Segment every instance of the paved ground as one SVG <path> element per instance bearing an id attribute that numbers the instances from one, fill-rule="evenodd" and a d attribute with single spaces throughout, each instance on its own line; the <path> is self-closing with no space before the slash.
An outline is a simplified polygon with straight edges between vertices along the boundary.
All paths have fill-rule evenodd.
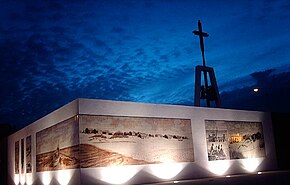
<path id="1" fill-rule="evenodd" d="M 260 174 L 248 174 L 236 175 L 232 175 L 228 177 L 209 178 L 201 179 L 183 180 L 179 181 L 171 181 L 160 183 L 155 183 L 155 185 L 167 185 L 171 184 L 184 185 L 290 185 L 290 171 L 271 171 L 267 172 L 263 172 Z"/>

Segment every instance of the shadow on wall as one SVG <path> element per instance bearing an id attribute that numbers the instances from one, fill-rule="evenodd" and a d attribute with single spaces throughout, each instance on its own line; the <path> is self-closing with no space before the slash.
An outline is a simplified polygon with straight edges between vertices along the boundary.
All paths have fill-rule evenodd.
<path id="1" fill-rule="evenodd" d="M 7 174 L 8 176 L 7 171 L 7 138 L 5 138 L 0 140 L 0 152 L 1 150 L 0 155 L 0 182 L 4 184 L 7 184 Z"/>
<path id="2" fill-rule="evenodd" d="M 15 132 L 16 130 L 17 129 L 8 124 L 0 124 L 0 173 L 0 180 L 1 184 L 7 184 L 7 175 L 8 177 L 7 170 L 7 136 Z"/>
<path id="3" fill-rule="evenodd" d="M 289 152 L 284 152 L 288 150 L 289 145 L 289 141 L 290 121 L 290 113 L 272 113 L 271 116 L 272 116 L 272 120 L 274 135 L 275 142 L 276 152 L 278 167 L 279 170 L 290 170 L 290 163 Z"/>

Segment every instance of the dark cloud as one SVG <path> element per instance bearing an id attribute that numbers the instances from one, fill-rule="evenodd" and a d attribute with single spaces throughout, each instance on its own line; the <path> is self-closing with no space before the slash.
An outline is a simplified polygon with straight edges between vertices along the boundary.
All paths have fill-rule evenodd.
<path id="1" fill-rule="evenodd" d="M 65 6 L 63 4 L 62 5 L 60 0 L 60 2 L 56 1 L 52 1 L 48 3 L 47 8 L 51 11 L 61 11 L 65 10 Z"/>
<path id="2" fill-rule="evenodd" d="M 54 33 L 57 34 L 63 34 L 67 31 L 66 30 L 64 27 L 58 26 L 54 26 L 49 29 L 49 30 Z"/>
<path id="3" fill-rule="evenodd" d="M 255 72 L 250 75 L 257 81 L 257 85 L 259 86 L 263 86 L 268 84 L 269 82 L 268 80 L 272 79 L 270 77 L 270 76 L 273 71 L 276 71 L 273 69 L 268 69 L 268 70 L 260 72 Z"/>
<path id="4" fill-rule="evenodd" d="M 54 13 L 50 16 L 49 17 L 50 20 L 53 21 L 61 21 L 64 17 L 65 16 L 61 13 L 57 12 L 58 13 Z"/>
<path id="5" fill-rule="evenodd" d="M 45 6 L 46 5 L 35 3 L 31 4 L 30 4 L 25 7 L 25 12 L 29 14 L 41 14 L 46 12 L 47 10 Z"/>
<path id="6" fill-rule="evenodd" d="M 140 57 L 144 55 L 145 53 L 143 48 L 139 48 L 135 50 L 135 57 Z"/>
<path id="7" fill-rule="evenodd" d="M 223 107 L 228 108 L 240 109 L 251 110 L 268 111 L 279 112 L 290 112 L 290 100 L 288 97 L 290 90 L 290 72 L 285 72 L 283 73 L 270 75 L 273 70 L 266 70 L 268 71 L 257 72 L 252 74 L 258 82 L 252 86 L 248 86 L 238 89 L 231 91 L 221 93 L 222 103 Z M 258 92 L 253 91 L 254 88 L 259 88 Z"/>
<path id="8" fill-rule="evenodd" d="M 191 47 L 184 47 L 184 51 L 188 54 L 192 54 L 193 52 L 193 48 Z"/>
<path id="9" fill-rule="evenodd" d="M 282 3 L 279 7 L 280 10 L 284 12 L 285 10 L 287 13 L 290 7 L 290 2 L 286 1 Z"/>
<path id="10" fill-rule="evenodd" d="M 168 55 L 161 55 L 159 58 L 160 61 L 163 62 L 168 62 L 168 60 L 169 62 Z"/>
<path id="11" fill-rule="evenodd" d="M 176 58 L 180 57 L 181 55 L 181 53 L 178 48 L 174 48 L 174 50 L 172 52 L 172 56 Z"/>
<path id="12" fill-rule="evenodd" d="M 93 41 L 95 46 L 99 48 L 104 48 L 108 46 L 106 44 L 105 41 L 98 39 L 94 39 L 94 41 Z"/>
<path id="13" fill-rule="evenodd" d="M 112 30 L 113 33 L 118 33 L 116 34 L 120 33 L 123 33 L 125 30 L 123 28 L 119 27 L 113 27 Z"/>

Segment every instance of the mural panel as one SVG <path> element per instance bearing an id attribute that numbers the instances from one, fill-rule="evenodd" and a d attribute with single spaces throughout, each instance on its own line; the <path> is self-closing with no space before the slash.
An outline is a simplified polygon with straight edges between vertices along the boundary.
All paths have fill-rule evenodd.
<path id="1" fill-rule="evenodd" d="M 24 161 L 24 139 L 21 139 L 21 173 L 24 173 L 24 164 L 25 166 Z"/>
<path id="2" fill-rule="evenodd" d="M 79 139 L 78 134 L 79 130 L 78 125 L 77 116 L 59 123 L 51 127 L 45 129 L 37 133 L 36 134 L 36 172 L 47 171 L 57 170 L 64 169 L 73 169 L 79 167 L 79 150 L 78 143 Z"/>
<path id="3" fill-rule="evenodd" d="M 208 158 L 209 161 L 217 160 L 234 159 L 257 158 L 266 156 L 262 124 L 261 122 L 235 121 L 211 120 L 205 120 L 206 138 L 207 142 Z"/>
<path id="4" fill-rule="evenodd" d="M 191 127 L 191 121 L 187 119 L 159 118 L 130 117 L 112 116 L 103 116 L 81 115 L 79 119 L 80 123 L 80 164 L 81 168 L 100 167 L 124 165 L 133 165 L 150 164 L 166 162 L 193 162 L 194 158 L 193 145 Z"/>
<path id="5" fill-rule="evenodd" d="M 32 163 L 31 148 L 31 136 L 27 136 L 29 137 L 26 137 L 26 173 L 31 173 L 32 171 Z"/>
<path id="6" fill-rule="evenodd" d="M 15 144 L 15 174 L 19 174 L 19 141 L 16 141 Z"/>

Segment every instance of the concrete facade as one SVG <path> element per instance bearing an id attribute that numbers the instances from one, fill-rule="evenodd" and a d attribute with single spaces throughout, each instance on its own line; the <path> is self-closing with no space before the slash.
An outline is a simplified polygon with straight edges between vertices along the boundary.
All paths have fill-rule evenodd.
<path id="1" fill-rule="evenodd" d="M 270 113 L 224 109 L 170 105 L 150 104 L 127 102 L 87 99 L 77 99 L 29 125 L 8 137 L 8 178 L 9 184 L 42 184 L 46 185 L 53 184 L 59 184 L 63 185 L 74 184 L 130 184 L 151 183 L 164 181 L 221 176 L 233 174 L 254 173 L 261 171 L 275 170 L 277 167 L 275 151 L 275 146 Z M 160 119 L 167 118 L 179 120 L 190 120 L 191 125 L 191 136 L 194 156 L 192 161 L 188 162 L 164 162 L 157 164 L 123 165 L 115 166 L 87 167 L 83 168 L 77 164 L 76 168 L 45 170 L 39 170 L 37 167 L 37 146 L 37 138 L 40 138 L 40 134 L 45 135 L 43 130 L 52 128 L 59 123 L 72 118 L 78 120 L 81 115 L 92 116 L 103 116 L 120 117 L 149 118 Z M 208 154 L 208 147 L 206 131 L 206 120 L 213 120 L 226 122 L 231 121 L 252 123 L 256 122 L 261 123 L 264 143 L 263 147 L 265 155 L 262 157 L 256 157 L 240 159 L 221 160 L 209 161 Z M 27 146 L 26 138 L 31 136 L 31 173 L 27 168 Z M 78 135 L 74 135 L 80 140 L 80 135 L 85 131 L 79 130 Z M 15 161 L 18 162 L 19 173 L 16 173 L 16 166 Z M 78 163 L 82 160 L 76 156 Z M 76 121 L 78 129 L 80 122 Z M 18 147 L 19 153 L 14 151 Z M 81 150 L 79 150 L 79 155 L 82 155 Z M 138 138 L 141 142 L 145 141 Z"/>

